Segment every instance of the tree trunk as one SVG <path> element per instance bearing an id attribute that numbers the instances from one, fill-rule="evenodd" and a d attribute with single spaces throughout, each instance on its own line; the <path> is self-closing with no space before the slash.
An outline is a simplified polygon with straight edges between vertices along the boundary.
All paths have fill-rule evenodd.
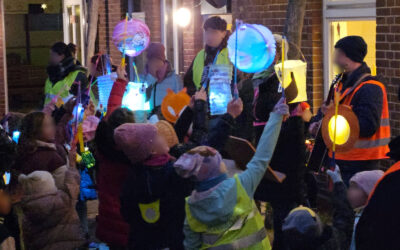
<path id="1" fill-rule="evenodd" d="M 88 6 L 88 15 L 89 13 L 88 22 L 88 29 L 86 43 L 86 54 L 85 56 L 86 60 L 85 61 L 88 66 L 90 62 L 90 58 L 94 55 L 95 51 L 95 43 L 96 39 L 98 22 L 99 10 L 100 0 L 90 0 Z"/>
<path id="2" fill-rule="evenodd" d="M 288 59 L 296 59 L 300 58 L 300 53 L 302 38 L 302 33 L 305 13 L 306 5 L 306 0 L 288 0 L 287 12 L 287 16 L 285 25 L 284 34 L 291 45 L 288 54 Z M 294 48 L 297 46 L 299 48 Z"/>

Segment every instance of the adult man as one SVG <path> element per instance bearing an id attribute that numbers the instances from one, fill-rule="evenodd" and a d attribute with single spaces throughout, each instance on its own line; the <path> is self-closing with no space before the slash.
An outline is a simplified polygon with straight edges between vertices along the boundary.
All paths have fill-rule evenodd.
<path id="1" fill-rule="evenodd" d="M 388 144 L 390 140 L 390 134 L 389 115 L 387 98 L 385 86 L 376 78 L 371 75 L 370 69 L 364 61 L 367 51 L 367 45 L 361 36 L 348 36 L 339 40 L 335 46 L 334 63 L 343 70 L 344 74 L 342 79 L 338 87 L 341 93 L 340 103 L 351 106 L 353 111 L 359 120 L 360 130 L 359 139 L 351 150 L 343 153 L 336 153 L 336 162 L 339 166 L 342 173 L 343 179 L 346 185 L 352 176 L 356 173 L 362 171 L 376 169 L 379 167 L 379 160 L 386 158 L 386 155 L 389 151 Z M 324 106 L 320 109 L 324 113 L 330 107 Z"/>

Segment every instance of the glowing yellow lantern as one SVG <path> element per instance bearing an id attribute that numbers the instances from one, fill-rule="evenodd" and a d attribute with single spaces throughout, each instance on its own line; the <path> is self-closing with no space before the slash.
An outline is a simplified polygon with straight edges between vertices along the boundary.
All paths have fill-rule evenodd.
<path id="1" fill-rule="evenodd" d="M 325 143 L 328 149 L 332 150 L 333 145 L 335 144 L 335 151 L 340 152 L 345 152 L 351 149 L 354 145 L 356 141 L 359 137 L 359 123 L 357 117 L 349 106 L 345 105 L 339 105 L 338 110 L 337 116 L 335 118 L 335 108 L 333 105 L 326 113 L 324 118 L 322 122 L 322 135 Z M 336 128 L 336 135 L 335 132 L 335 126 Z"/>

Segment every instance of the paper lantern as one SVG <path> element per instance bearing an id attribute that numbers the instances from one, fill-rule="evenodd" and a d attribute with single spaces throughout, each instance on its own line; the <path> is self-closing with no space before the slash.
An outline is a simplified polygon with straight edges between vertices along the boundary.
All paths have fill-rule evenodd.
<path id="1" fill-rule="evenodd" d="M 209 95 L 210 111 L 211 115 L 221 115 L 227 113 L 227 104 L 231 101 L 232 97 L 231 83 L 232 79 L 232 65 L 217 65 L 217 64 L 210 67 L 210 71 L 209 76 L 210 76 L 209 91 Z"/>
<path id="2" fill-rule="evenodd" d="M 228 41 L 229 58 L 232 63 L 240 70 L 247 73 L 255 73 L 260 72 L 268 68 L 274 62 L 276 51 L 276 43 L 272 33 L 269 29 L 264 26 L 256 24 L 248 24 L 242 23 L 230 37 Z M 235 59 L 236 49 L 236 32 L 237 34 L 237 50 L 238 54 L 237 59 L 237 65 L 235 65 L 236 57 Z"/>
<path id="3" fill-rule="evenodd" d="M 100 106 L 104 109 L 108 108 L 107 107 L 108 101 L 114 82 L 112 75 L 113 74 L 108 74 L 110 75 L 105 75 L 97 77 L 97 81 L 99 96 L 99 109 L 100 107 Z"/>
<path id="4" fill-rule="evenodd" d="M 189 105 L 191 97 L 186 93 L 186 87 L 179 92 L 175 94 L 171 89 L 167 89 L 167 94 L 164 98 L 161 105 L 161 110 L 162 114 L 166 120 L 172 123 L 175 123 L 178 119 L 180 115 L 187 105 Z"/>
<path id="5" fill-rule="evenodd" d="M 150 31 L 147 25 L 142 21 L 138 19 L 133 18 L 127 21 L 125 20 L 120 21 L 115 27 L 113 33 L 112 38 L 114 43 L 118 50 L 127 55 L 132 57 L 140 55 L 148 46 L 150 41 Z"/>
<path id="6" fill-rule="evenodd" d="M 13 131 L 12 136 L 12 140 L 16 143 L 18 143 L 20 136 L 21 132 L 19 131 Z"/>
<path id="7" fill-rule="evenodd" d="M 328 149 L 332 149 L 333 145 L 333 141 L 336 140 L 336 144 L 335 148 L 336 152 L 345 152 L 351 149 L 354 145 L 359 137 L 359 122 L 357 117 L 349 106 L 345 105 L 339 105 L 337 118 L 335 119 L 335 107 L 331 107 L 326 113 L 324 118 L 322 122 L 322 135 L 325 143 Z M 335 136 L 335 120 L 337 124 L 336 127 L 336 139 Z"/>
<path id="8" fill-rule="evenodd" d="M 288 60 L 284 62 L 284 69 L 285 73 L 284 78 L 282 82 L 282 62 L 274 66 L 278 77 L 283 84 L 285 91 L 286 98 L 288 103 L 294 103 L 307 101 L 306 75 L 307 67 L 307 63 L 300 60 Z"/>
<path id="9" fill-rule="evenodd" d="M 145 110 L 149 110 L 150 108 L 149 102 L 146 102 L 146 93 L 147 83 L 133 82 L 129 82 L 126 88 L 122 101 L 122 107 L 125 107 L 133 111 Z"/>

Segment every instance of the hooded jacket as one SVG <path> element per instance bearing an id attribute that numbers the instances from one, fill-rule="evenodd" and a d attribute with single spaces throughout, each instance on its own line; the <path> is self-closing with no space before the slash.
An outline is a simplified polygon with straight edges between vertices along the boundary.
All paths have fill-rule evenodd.
<path id="1" fill-rule="evenodd" d="M 60 188 L 57 188 L 53 177 L 48 171 L 35 171 L 28 175 L 20 175 L 19 181 L 24 191 L 24 195 L 22 198 L 21 204 L 24 214 L 23 227 L 24 231 L 25 243 L 28 249 L 37 250 L 44 250 L 73 249 L 82 246 L 85 242 L 81 232 L 79 220 L 75 207 L 79 191 L 79 182 L 80 180 L 78 171 L 74 168 L 68 168 L 65 172 L 63 184 Z"/>
<path id="2" fill-rule="evenodd" d="M 189 208 L 192 215 L 195 219 L 211 227 L 220 225 L 229 220 L 233 213 L 237 200 L 237 192 L 235 178 L 228 178 L 216 186 L 206 191 L 202 192 L 194 191 L 188 201 Z M 249 197 L 253 197 L 256 189 L 263 176 L 271 158 L 278 138 L 282 120 L 282 116 L 272 113 L 269 121 L 265 129 L 254 157 L 247 165 L 247 170 L 238 175 L 239 180 Z M 202 243 L 201 234 L 192 231 L 187 221 L 185 221 L 184 231 L 185 235 L 185 239 L 184 244 L 186 249 L 200 249 Z"/>

